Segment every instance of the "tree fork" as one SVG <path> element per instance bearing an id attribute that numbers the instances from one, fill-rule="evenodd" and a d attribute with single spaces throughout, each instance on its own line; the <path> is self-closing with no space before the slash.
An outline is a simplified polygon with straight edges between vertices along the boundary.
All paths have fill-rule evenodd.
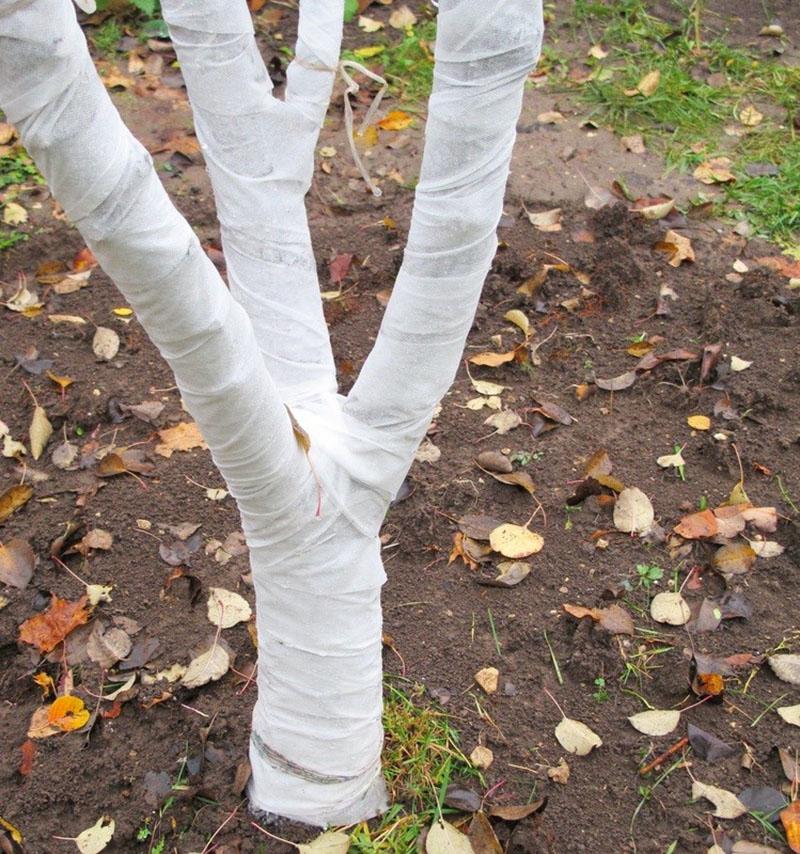
<path id="1" fill-rule="evenodd" d="M 401 484 L 437 403 L 452 382 L 492 258 L 525 80 L 538 57 L 543 29 L 539 0 L 441 0 L 425 149 L 404 260 L 373 351 L 347 399 L 337 394 L 302 201 L 313 171 L 313 150 L 330 93 L 341 24 L 341 0 L 302 0 L 298 48 L 283 102 L 273 97 L 251 31 L 245 0 L 165 0 L 164 7 L 182 61 L 219 211 L 234 299 L 159 182 L 147 154 L 128 132 L 99 81 L 69 0 L 0 0 L 0 103 L 52 190 L 175 373 L 177 385 L 239 507 L 253 571 L 259 640 L 258 699 L 253 715 L 250 799 L 254 807 L 318 826 L 364 820 L 387 808 L 380 767 L 382 686 L 380 589 L 384 579 L 378 535 L 388 504 Z M 295 440 L 286 403 L 312 440 L 308 456 Z M 242 97 L 225 102 L 232 80 Z"/>

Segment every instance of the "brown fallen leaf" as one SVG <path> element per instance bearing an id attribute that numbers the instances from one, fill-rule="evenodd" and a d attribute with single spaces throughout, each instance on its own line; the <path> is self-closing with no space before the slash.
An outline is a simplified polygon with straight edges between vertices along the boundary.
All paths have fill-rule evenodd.
<path id="1" fill-rule="evenodd" d="M 784 828 L 789 846 L 794 853 L 800 854 L 800 800 L 794 800 L 791 804 L 780 812 L 779 816 Z"/>
<path id="2" fill-rule="evenodd" d="M 488 813 L 490 816 L 499 818 L 505 821 L 513 822 L 517 822 L 531 815 L 541 812 L 547 806 L 547 797 L 543 797 L 529 804 L 519 805 L 494 805 L 489 808 Z"/>
<path id="3" fill-rule="evenodd" d="M 0 544 L 0 583 L 13 586 L 19 589 L 25 589 L 30 581 L 34 570 L 36 559 L 35 553 L 29 543 L 19 538 L 13 538 L 4 544 Z"/>
<path id="4" fill-rule="evenodd" d="M 712 158 L 698 165 L 693 172 L 693 177 L 704 184 L 727 183 L 735 181 L 735 177 L 731 170 L 732 162 L 730 158 L 723 156 Z"/>
<path id="5" fill-rule="evenodd" d="M 4 522 L 15 512 L 26 504 L 33 494 L 33 489 L 26 484 L 21 484 L 10 487 L 0 495 L 0 523 Z"/>
<path id="6" fill-rule="evenodd" d="M 725 576 L 743 574 L 752 569 L 756 559 L 756 553 L 748 543 L 732 543 L 719 548 L 712 558 L 712 566 Z"/>
<path id="7" fill-rule="evenodd" d="M 629 371 L 615 377 L 609 379 L 595 378 L 595 384 L 601 389 L 609 391 L 617 391 L 626 389 L 633 385 L 637 378 L 637 371 Z"/>
<path id="8" fill-rule="evenodd" d="M 504 353 L 488 352 L 479 353 L 469 358 L 470 363 L 480 366 L 497 367 L 503 364 L 514 361 L 523 361 L 525 358 L 526 348 L 523 343 L 512 350 Z"/>
<path id="9" fill-rule="evenodd" d="M 683 517 L 678 525 L 674 526 L 673 531 L 686 539 L 697 539 L 715 536 L 719 527 L 717 519 L 712 510 L 707 509 L 702 511 L 696 512 Z"/>
<path id="10" fill-rule="evenodd" d="M 61 599 L 53 595 L 49 609 L 25 621 L 20 627 L 19 640 L 37 647 L 42 652 L 49 652 L 61 642 L 78 626 L 86 623 L 91 615 L 88 606 L 88 599 L 85 595 L 75 602 Z"/>
<path id="11" fill-rule="evenodd" d="M 470 824 L 467 836 L 474 854 L 502 854 L 503 849 L 499 842 L 489 819 L 483 811 L 480 810 L 474 813 L 472 820 Z"/>
<path id="12" fill-rule="evenodd" d="M 669 256 L 666 262 L 671 266 L 678 268 L 683 261 L 693 262 L 695 259 L 695 254 L 690 240 L 686 237 L 671 229 L 666 232 L 663 239 L 655 244 L 655 249 L 665 253 Z"/>
<path id="13" fill-rule="evenodd" d="M 619 604 L 615 603 L 605 608 L 592 608 L 566 603 L 561 606 L 566 612 L 578 619 L 589 617 L 611 634 L 620 634 L 633 635 L 635 631 L 635 626 L 632 618 L 628 611 Z"/>

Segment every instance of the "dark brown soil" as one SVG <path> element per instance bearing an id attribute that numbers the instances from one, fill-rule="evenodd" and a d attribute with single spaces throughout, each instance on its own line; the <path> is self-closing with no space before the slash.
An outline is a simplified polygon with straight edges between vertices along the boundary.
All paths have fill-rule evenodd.
<path id="1" fill-rule="evenodd" d="M 691 709 L 673 734 L 653 740 L 634 731 L 625 718 L 644 708 L 634 691 L 658 708 L 672 708 L 690 695 L 688 648 L 712 655 L 763 654 L 797 633 L 795 578 L 800 550 L 795 502 L 800 500 L 798 302 L 785 277 L 754 261 L 778 251 L 749 242 L 714 222 L 647 223 L 618 205 L 595 212 L 567 203 L 561 232 L 545 234 L 531 227 L 521 208 L 542 198 L 535 186 L 521 194 L 516 180 L 500 231 L 501 243 L 468 344 L 467 355 L 494 348 L 490 337 L 501 333 L 503 350 L 520 342 L 520 333 L 502 317 L 512 307 L 526 312 L 536 331 L 542 365 L 471 369 L 474 376 L 504 384 L 503 406 L 518 411 L 527 422 L 505 436 L 495 435 L 465 403 L 476 395 L 462 368 L 430 435 L 443 454 L 436 463 L 415 463 L 408 478 L 414 491 L 387 516 L 385 626 L 405 664 L 404 675 L 449 712 L 468 754 L 481 740 L 496 756 L 485 777 L 495 803 L 548 795 L 539 823 L 521 824 L 508 850 L 520 852 L 620 852 L 656 852 L 704 852 L 712 843 L 710 828 L 784 849 L 751 817 L 725 822 L 708 817 L 707 802 L 690 803 L 691 777 L 732 790 L 785 784 L 775 747 L 798 747 L 797 730 L 784 723 L 766 706 L 797 703 L 796 693 L 763 665 L 752 678 L 749 666 L 727 678 L 725 700 Z M 198 852 L 242 800 L 232 789 L 236 768 L 245 756 L 255 687 L 245 679 L 256 659 L 245 625 L 226 630 L 238 673 L 195 691 L 177 690 L 157 705 L 165 684 L 142 685 L 116 718 L 99 718 L 90 732 L 41 739 L 29 774 L 18 771 L 31 715 L 43 703 L 34 673 L 63 674 L 59 659 L 44 663 L 17 639 L 20 624 L 49 603 L 50 593 L 75 600 L 83 586 L 48 558 L 51 543 L 72 520 L 114 534 L 110 551 L 66 558 L 68 567 L 87 582 L 114 585 L 112 602 L 98 606 L 98 618 L 130 617 L 142 625 L 134 641 L 157 640 L 158 648 L 144 669 L 152 673 L 188 659 L 210 633 L 203 593 L 191 603 L 187 581 L 164 585 L 172 570 L 158 555 L 168 525 L 199 522 L 203 545 L 240 529 L 232 500 L 208 501 L 202 488 L 222 486 L 206 451 L 176 452 L 169 460 L 154 454 L 155 427 L 119 412 L 119 405 L 162 400 L 160 428 L 186 420 L 170 375 L 135 320 L 126 323 L 111 312 L 124 304 L 106 276 L 95 270 L 87 289 L 61 297 L 47 290 L 44 311 L 32 319 L 0 308 L 0 418 L 25 442 L 32 409 L 24 380 L 47 411 L 56 432 L 46 455 L 25 470 L 36 496 L 2 526 L 0 537 L 29 539 L 41 561 L 27 590 L 2 589 L 9 602 L 0 612 L 0 815 L 23 832 L 29 853 L 71 850 L 52 836 L 74 836 L 106 813 L 118 826 L 109 851 L 148 851 L 135 835 L 147 821 L 168 839 L 166 851 Z M 696 635 L 653 623 L 647 612 L 649 593 L 638 586 L 636 564 L 657 564 L 682 581 L 692 566 L 708 567 L 712 548 L 700 544 L 687 556 L 671 558 L 668 547 L 619 534 L 595 498 L 567 510 L 584 460 L 606 448 L 618 478 L 647 492 L 666 531 L 706 495 L 710 508 L 723 502 L 740 476 L 734 445 L 740 454 L 751 503 L 777 507 L 781 521 L 774 536 L 787 550 L 729 584 L 753 605 L 751 618 L 726 620 L 715 632 Z M 326 304 L 343 390 L 350 386 L 371 345 L 383 311 L 376 294 L 393 286 L 413 197 L 390 173 L 413 179 L 420 150 L 420 129 L 384 135 L 368 161 L 386 191 L 378 202 L 366 193 L 348 159 L 337 107 L 320 143 L 338 148 L 330 176 L 319 170 L 309 202 L 322 286 L 328 288 L 327 260 L 338 251 L 357 253 L 342 299 Z M 489 449 L 525 452 L 542 510 L 531 525 L 546 541 L 529 577 L 514 590 L 481 586 L 492 564 L 477 571 L 448 559 L 460 515 L 479 512 L 523 525 L 536 507 L 524 491 L 490 479 L 473 464 L 474 454 Z M 753 364 L 741 373 L 714 372 L 701 386 L 699 362 L 669 362 L 641 375 L 630 389 L 576 399 L 575 385 L 622 374 L 636 364 L 625 348 L 640 333 L 661 337 L 655 352 L 716 344 Z M 0 276 L 8 299 L 19 273 L 32 281 L 43 261 L 70 261 L 84 245 L 76 231 L 52 216 L 52 201 L 40 191 L 31 240 L 0 256 Z M 155 465 L 153 476 L 97 479 L 87 471 L 60 471 L 49 458 L 62 431 L 88 453 L 92 444 L 140 447 Z M 645 783 L 637 769 L 683 736 L 688 721 L 742 748 L 716 764 L 692 756 L 657 787 L 633 821 Z M 216 236 L 209 186 L 201 167 L 167 153 L 156 156 L 177 204 L 207 242 Z M 566 786 L 548 780 L 547 770 L 565 756 L 552 733 L 561 716 L 543 689 L 602 737 L 604 745 L 586 757 L 568 757 L 571 773 Z M 119 100 L 133 127 L 150 145 L 187 123 L 185 105 L 125 94 Z M 631 610 L 641 630 L 635 638 L 616 637 L 564 613 L 563 603 L 603 606 L 616 597 Z M 245 555 L 221 564 L 201 546 L 186 569 L 203 585 L 237 590 L 251 600 Z M 290 849 L 257 833 L 242 806 L 215 839 L 225 852 Z M 124 345 L 112 363 L 97 363 L 91 351 L 92 326 L 53 325 L 49 314 L 75 314 L 118 330 Z M 14 368 L 16 356 L 32 346 L 73 382 L 63 399 L 49 379 Z M 653 247 L 669 226 L 692 240 L 697 261 L 673 269 Z M 572 273 L 553 271 L 532 299 L 516 288 L 556 257 L 590 277 L 586 290 Z M 533 438 L 533 407 L 557 402 L 577 419 Z M 76 684 L 91 708 L 105 675 L 90 661 L 73 668 Z M 187 786 L 159 821 L 164 775 L 173 781 L 189 759 Z M 500 670 L 500 691 L 488 698 L 472 683 L 475 672 L 490 664 Z M 705 570 L 700 588 L 685 591 L 692 606 L 721 591 L 721 578 Z M 684 444 L 685 482 L 655 462 Z M 658 647 L 645 673 L 624 680 L 625 660 Z M 1 458 L 0 493 L 21 479 L 17 461 Z M 668 317 L 653 314 L 663 282 L 678 294 Z M 691 432 L 685 417 L 699 412 L 713 417 L 710 432 Z M 539 160 L 523 149 L 513 165 L 518 176 Z M 309 838 L 304 828 L 280 825 L 277 832 L 292 839 Z M 736 417 L 713 416 L 714 406 L 723 399 Z M 387 650 L 386 672 L 400 673 L 399 658 Z M 746 744 L 756 761 L 748 771 L 740 763 Z M 730 282 L 737 257 L 750 269 Z M 545 633 L 564 680 L 559 685 Z"/>

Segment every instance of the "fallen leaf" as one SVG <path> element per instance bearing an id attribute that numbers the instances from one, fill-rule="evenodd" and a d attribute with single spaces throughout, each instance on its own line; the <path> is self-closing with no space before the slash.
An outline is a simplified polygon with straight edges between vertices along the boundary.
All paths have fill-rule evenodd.
<path id="1" fill-rule="evenodd" d="M 527 338 L 530 333 L 530 322 L 525 313 L 518 309 L 511 309 L 504 314 L 503 319 L 512 323 L 520 329 Z"/>
<path id="2" fill-rule="evenodd" d="M 586 725 L 578 720 L 564 717 L 555 728 L 555 735 L 560 745 L 569 753 L 584 756 L 590 753 L 593 749 L 602 745 L 602 739 Z"/>
<path id="3" fill-rule="evenodd" d="M 132 647 L 131 639 L 126 632 L 119 628 L 112 627 L 104 631 L 98 628 L 91 635 L 86 647 L 87 654 L 91 660 L 98 664 L 105 670 L 111 669 L 115 664 L 129 655 Z"/>
<path id="4" fill-rule="evenodd" d="M 666 233 L 661 241 L 656 244 L 655 248 L 659 251 L 665 252 L 669 257 L 666 262 L 671 266 L 678 268 L 683 261 L 693 262 L 696 258 L 690 239 L 670 229 Z"/>
<path id="5" fill-rule="evenodd" d="M 499 682 L 499 671 L 494 667 L 486 667 L 478 671 L 474 677 L 475 682 L 488 694 L 496 693 Z"/>
<path id="6" fill-rule="evenodd" d="M 251 607 L 243 597 L 236 593 L 222 588 L 212 587 L 209 591 L 209 596 L 207 604 L 208 618 L 211 623 L 222 628 L 228 628 L 250 619 L 252 615 Z"/>
<path id="7" fill-rule="evenodd" d="M 661 198 L 659 199 L 648 199 L 638 200 L 634 205 L 633 210 L 641 214 L 646 220 L 655 221 L 665 218 L 674 208 L 675 203 L 674 199 L 668 198 Z"/>
<path id="8" fill-rule="evenodd" d="M 200 432 L 198 425 L 194 422 L 181 422 L 175 426 L 158 431 L 161 442 L 155 448 L 156 453 L 167 458 L 171 457 L 174 451 L 188 451 L 197 448 L 205 450 L 207 446 Z"/>
<path id="9" fill-rule="evenodd" d="M 500 574 L 495 579 L 479 579 L 479 583 L 489 586 L 494 586 L 510 588 L 516 586 L 524 580 L 529 574 L 531 570 L 531 566 L 529 563 L 520 561 L 503 561 L 496 564 Z"/>
<path id="10" fill-rule="evenodd" d="M 209 648 L 191 660 L 181 680 L 181 684 L 188 688 L 195 688 L 203 686 L 209 682 L 218 680 L 227 673 L 232 663 L 233 657 L 226 644 L 221 639 L 216 639 Z"/>
<path id="11" fill-rule="evenodd" d="M 485 770 L 490 767 L 494 759 L 492 751 L 489 748 L 479 745 L 474 748 L 469 757 L 471 764 L 480 770 Z"/>
<path id="12" fill-rule="evenodd" d="M 105 849 L 113 837 L 115 830 L 115 823 L 113 819 L 103 815 L 93 826 L 83 831 L 74 839 L 80 854 L 98 854 Z"/>
<path id="13" fill-rule="evenodd" d="M 81 698 L 69 695 L 65 695 L 57 698 L 50 706 L 47 711 L 47 719 L 49 724 L 65 732 L 81 729 L 89 720 L 90 714 Z"/>
<path id="14" fill-rule="evenodd" d="M 754 106 L 748 105 L 741 110 L 738 117 L 740 122 L 746 126 L 753 127 L 761 123 L 764 117 L 762 113 L 757 110 Z"/>
<path id="15" fill-rule="evenodd" d="M 377 122 L 378 127 L 387 131 L 398 131 L 409 127 L 413 121 L 413 117 L 401 110 L 392 110 L 384 117 Z"/>
<path id="16" fill-rule="evenodd" d="M 781 680 L 800 687 L 800 654 L 778 654 L 769 656 L 767 660 L 774 674 Z"/>
<path id="17" fill-rule="evenodd" d="M 489 819 L 483 811 L 478 809 L 473 816 L 469 829 L 468 836 L 474 854 L 503 854 L 503 849 L 499 842 Z"/>
<path id="18" fill-rule="evenodd" d="M 749 544 L 736 542 L 719 547 L 712 558 L 712 566 L 724 576 L 744 574 L 751 570 L 756 560 L 756 554 Z"/>
<path id="19" fill-rule="evenodd" d="M 710 429 L 711 425 L 711 421 L 709 417 L 704 415 L 692 415 L 687 417 L 687 423 L 690 428 L 701 431 L 706 431 Z"/>
<path id="20" fill-rule="evenodd" d="M 619 634 L 634 635 L 635 627 L 632 617 L 624 607 L 616 603 L 604 608 L 590 608 L 566 603 L 561 606 L 565 611 L 578 619 L 589 617 L 595 621 L 611 634 Z"/>
<path id="21" fill-rule="evenodd" d="M 791 804 L 780 812 L 779 816 L 784 828 L 790 849 L 797 854 L 800 852 L 800 800 L 794 800 Z"/>
<path id="22" fill-rule="evenodd" d="M 660 70 L 656 69 L 642 76 L 637 84 L 635 91 L 639 93 L 645 97 L 649 97 L 655 93 L 659 86 L 661 75 Z"/>
<path id="23" fill-rule="evenodd" d="M 522 424 L 522 419 L 519 414 L 512 410 L 502 410 L 504 411 L 494 413 L 485 419 L 483 423 L 494 428 L 497 435 L 505 435 Z"/>
<path id="24" fill-rule="evenodd" d="M 367 33 L 373 33 L 383 29 L 384 25 L 382 21 L 362 15 L 358 19 L 358 27 Z"/>
<path id="25" fill-rule="evenodd" d="M 36 709 L 31 717 L 27 732 L 27 737 L 31 739 L 41 739 L 53 736 L 59 734 L 62 730 L 48 721 L 48 715 L 49 707 L 42 707 Z"/>
<path id="26" fill-rule="evenodd" d="M 41 456 L 48 441 L 53 432 L 52 426 L 48 419 L 45 411 L 43 407 L 36 405 L 30 426 L 29 433 L 31 453 L 34 460 L 38 460 Z"/>
<path id="27" fill-rule="evenodd" d="M 777 708 L 776 710 L 780 717 L 787 723 L 800 727 L 800 704 L 790 706 Z"/>
<path id="28" fill-rule="evenodd" d="M 691 612 L 687 603 L 679 592 L 664 592 L 657 594 L 650 603 L 650 615 L 656 622 L 678 626 L 684 625 L 691 619 Z"/>
<path id="29" fill-rule="evenodd" d="M 13 538 L 4 544 L 0 544 L 0 583 L 22 589 L 26 588 L 33 574 L 36 560 L 35 554 L 29 543 L 19 538 Z"/>
<path id="30" fill-rule="evenodd" d="M 561 757 L 557 766 L 548 767 L 547 774 L 548 778 L 554 782 L 562 785 L 566 785 L 569 779 L 570 773 L 570 767 L 564 758 Z"/>
<path id="31" fill-rule="evenodd" d="M 541 811 L 547 806 L 547 797 L 542 797 L 535 801 L 527 804 L 517 805 L 507 805 L 497 804 L 489 807 L 488 814 L 493 817 L 496 817 L 509 822 L 518 822 L 529 816 Z"/>
<path id="32" fill-rule="evenodd" d="M 480 795 L 472 789 L 464 788 L 456 784 L 451 783 L 447 788 L 444 803 L 448 806 L 459 811 L 472 813 L 480 810 L 482 799 Z"/>
<path id="33" fill-rule="evenodd" d="M 516 360 L 518 350 L 515 348 L 514 350 L 504 353 L 486 352 L 478 354 L 469 358 L 469 362 L 478 366 L 497 367 L 502 364 Z"/>
<path id="34" fill-rule="evenodd" d="M 562 227 L 561 222 L 562 208 L 556 208 L 540 212 L 526 212 L 529 220 L 537 229 L 543 232 L 554 232 L 561 231 Z"/>
<path id="35" fill-rule="evenodd" d="M 718 531 L 719 526 L 717 518 L 709 508 L 683 517 L 680 523 L 673 528 L 675 532 L 686 539 L 696 539 L 714 536 Z"/>
<path id="36" fill-rule="evenodd" d="M 668 710 L 652 709 L 629 716 L 628 720 L 637 731 L 646 735 L 657 737 L 669 734 L 677 727 L 680 720 L 680 710 Z"/>
<path id="37" fill-rule="evenodd" d="M 28 738 L 21 746 L 22 759 L 18 769 L 19 773 L 23 776 L 27 776 L 31 772 L 33 765 L 33 761 L 37 751 L 37 746 L 35 742 Z"/>
<path id="38" fill-rule="evenodd" d="M 626 389 L 633 385 L 637 378 L 637 371 L 629 371 L 615 377 L 609 379 L 595 378 L 595 384 L 601 389 L 609 391 L 617 391 Z"/>
<path id="39" fill-rule="evenodd" d="M 738 794 L 739 799 L 751 813 L 757 812 L 768 818 L 777 818 L 777 814 L 789 804 L 787 798 L 775 788 L 761 785 L 748 787 Z"/>
<path id="40" fill-rule="evenodd" d="M 484 380 L 478 380 L 470 378 L 473 388 L 480 394 L 486 396 L 499 396 L 507 387 L 499 384 Z"/>
<path id="41" fill-rule="evenodd" d="M 715 762 L 733 755 L 738 751 L 736 747 L 723 741 L 712 734 L 705 731 L 690 723 L 687 728 L 689 741 L 694 752 L 704 761 Z"/>
<path id="42" fill-rule="evenodd" d="M 28 213 L 21 205 L 13 201 L 5 202 L 3 213 L 3 222 L 7 225 L 14 226 L 24 224 L 28 219 Z"/>
<path id="43" fill-rule="evenodd" d="M 475 854 L 468 837 L 463 834 L 442 818 L 432 824 L 428 833 L 425 845 L 426 854 Z"/>
<path id="44" fill-rule="evenodd" d="M 403 5 L 393 11 L 389 17 L 389 25 L 394 28 L 399 30 L 403 30 L 409 27 L 413 27 L 417 20 L 417 17 L 407 5 Z"/>
<path id="45" fill-rule="evenodd" d="M 51 651 L 78 626 L 87 622 L 90 616 L 86 595 L 74 602 L 61 599 L 53 595 L 50 606 L 48 610 L 26 620 L 20 627 L 19 640 L 37 647 L 42 652 L 46 653 Z"/>
<path id="46" fill-rule="evenodd" d="M 680 451 L 671 454 L 663 455 L 657 458 L 656 462 L 661 467 L 667 468 L 671 466 L 677 468 L 679 468 L 685 465 L 685 461 Z"/>
<path id="47" fill-rule="evenodd" d="M 732 792 L 694 780 L 692 786 L 692 799 L 705 798 L 713 803 L 715 807 L 714 816 L 721 818 L 734 819 L 746 813 L 747 808 Z"/>
<path id="48" fill-rule="evenodd" d="M 92 348 L 95 356 L 102 361 L 109 361 L 113 360 L 119 351 L 120 341 L 118 334 L 113 330 L 106 327 L 99 326 L 96 330 L 92 343 Z"/>
<path id="49" fill-rule="evenodd" d="M 536 121 L 541 124 L 558 124 L 562 123 L 566 120 L 563 114 L 556 110 L 551 110 L 537 114 Z"/>
<path id="50" fill-rule="evenodd" d="M 735 356 L 731 356 L 730 363 L 731 370 L 735 372 L 740 372 L 745 370 L 751 366 L 754 362 L 744 360 L 734 355 Z"/>
<path id="51" fill-rule="evenodd" d="M 330 830 L 323 833 L 309 843 L 297 845 L 298 854 L 347 854 L 350 846 L 350 840 L 349 836 L 341 831 L 334 831 Z"/>
<path id="52" fill-rule="evenodd" d="M 492 531 L 490 537 L 490 542 L 492 549 L 506 557 L 516 560 L 527 557 L 540 551 L 544 543 L 543 538 L 538 533 L 530 531 L 528 528 L 509 523 L 504 523 Z"/>
<path id="53" fill-rule="evenodd" d="M 636 487 L 627 487 L 619 493 L 614 507 L 613 520 L 616 529 L 623 532 L 638 533 L 644 533 L 652 527 L 654 520 L 654 512 L 652 504 L 646 494 Z"/>
<path id="54" fill-rule="evenodd" d="M 747 540 L 750 546 L 758 557 L 766 559 L 781 555 L 785 550 L 783 546 L 775 541 L 763 540 Z"/>
<path id="55" fill-rule="evenodd" d="M 726 183 L 735 181 L 735 177 L 731 171 L 732 162 L 730 158 L 723 156 L 713 158 L 698 165 L 694 170 L 693 175 L 695 179 L 705 184 Z"/>
<path id="56" fill-rule="evenodd" d="M 531 495 L 535 492 L 535 485 L 531 477 L 527 472 L 521 471 L 513 471 L 509 473 L 497 473 L 485 470 L 493 478 L 498 481 L 505 484 L 519 486 Z"/>

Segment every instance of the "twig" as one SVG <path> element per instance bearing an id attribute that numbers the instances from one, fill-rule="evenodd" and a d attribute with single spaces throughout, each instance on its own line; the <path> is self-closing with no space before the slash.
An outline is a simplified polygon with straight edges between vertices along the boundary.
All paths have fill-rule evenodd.
<path id="1" fill-rule="evenodd" d="M 201 854 L 208 854 L 211 850 L 212 843 L 214 839 L 222 830 L 233 818 L 241 807 L 246 802 L 246 798 L 240 802 L 211 836 L 203 849 L 202 849 Z"/>
<path id="2" fill-rule="evenodd" d="M 658 767 L 668 758 L 688 745 L 689 743 L 688 737 L 683 737 L 677 742 L 645 766 L 638 771 L 641 776 L 645 776 Z"/>

